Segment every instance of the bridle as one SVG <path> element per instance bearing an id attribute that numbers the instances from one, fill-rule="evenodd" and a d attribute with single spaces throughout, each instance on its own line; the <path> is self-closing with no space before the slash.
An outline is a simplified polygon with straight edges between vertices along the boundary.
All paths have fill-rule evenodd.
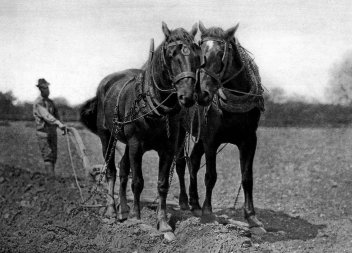
<path id="1" fill-rule="evenodd" d="M 181 40 L 177 40 L 167 44 L 165 42 L 161 53 L 161 59 L 163 66 L 166 70 L 170 79 L 172 82 L 172 88 L 170 89 L 164 89 L 159 86 L 158 85 L 155 81 L 154 76 L 154 66 L 152 63 L 151 70 L 151 75 L 154 85 L 159 91 L 163 92 L 167 92 L 176 93 L 176 84 L 181 80 L 185 78 L 190 78 L 194 80 L 197 84 L 197 80 L 196 73 L 188 71 L 185 71 L 180 73 L 175 76 L 173 76 L 172 72 L 166 61 L 165 56 L 167 49 L 174 46 L 182 45 L 181 53 L 185 56 L 191 55 L 190 54 L 191 50 L 189 45 L 188 45 Z"/>
<path id="2" fill-rule="evenodd" d="M 213 37 L 204 37 L 199 43 L 200 47 L 204 42 L 209 41 L 215 41 L 224 44 L 224 53 L 222 59 L 223 67 L 219 74 L 216 73 L 210 70 L 205 68 L 206 63 L 203 57 L 201 60 L 201 66 L 198 70 L 197 76 L 202 72 L 216 80 L 217 86 L 217 88 L 224 87 L 222 86 L 238 76 L 243 70 L 244 68 L 244 64 L 242 64 L 241 69 L 236 72 L 228 78 L 224 80 L 223 79 L 228 66 L 230 60 L 229 53 L 233 49 L 231 43 L 223 39 L 221 39 Z"/>

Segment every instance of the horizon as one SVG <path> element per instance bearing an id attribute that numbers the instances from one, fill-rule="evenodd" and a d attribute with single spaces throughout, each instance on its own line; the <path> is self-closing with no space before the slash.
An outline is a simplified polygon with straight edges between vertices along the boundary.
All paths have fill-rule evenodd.
<path id="1" fill-rule="evenodd" d="M 71 105 L 79 104 L 94 96 L 99 82 L 108 74 L 129 68 L 139 68 L 147 59 L 150 39 L 154 38 L 157 46 L 163 39 L 160 22 L 165 21 L 170 29 L 182 27 L 189 31 L 193 24 L 201 20 L 206 27 L 217 26 L 227 29 L 240 23 L 236 36 L 244 47 L 253 53 L 261 74 L 263 85 L 270 90 L 276 87 L 282 88 L 288 96 L 303 96 L 312 101 L 327 102 L 324 92 L 329 80 L 332 67 L 352 48 L 352 36 L 348 36 L 352 25 L 352 4 L 348 1 L 334 1 L 328 0 L 316 2 L 296 1 L 281 1 L 267 0 L 258 2 L 253 0 L 243 1 L 225 1 L 219 4 L 215 1 L 176 1 L 166 2 L 155 0 L 147 3 L 136 1 L 100 1 L 96 0 L 71 2 L 67 0 L 58 2 L 40 0 L 29 2 L 21 0 L 0 3 L 0 29 L 2 36 L 0 51 L 0 56 L 3 60 L 3 66 L 0 70 L 0 92 L 12 91 L 19 101 L 32 101 L 40 94 L 36 86 L 38 78 L 45 78 L 50 84 L 51 98 L 65 97 Z"/>

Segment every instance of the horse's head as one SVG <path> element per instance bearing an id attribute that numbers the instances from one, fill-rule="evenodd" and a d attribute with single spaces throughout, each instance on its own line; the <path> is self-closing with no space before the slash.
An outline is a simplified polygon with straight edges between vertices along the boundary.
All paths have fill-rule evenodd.
<path id="1" fill-rule="evenodd" d="M 218 27 L 205 28 L 205 26 L 199 21 L 199 27 L 201 34 L 201 39 L 200 43 L 201 49 L 201 66 L 199 70 L 199 74 L 200 90 L 198 96 L 198 102 L 202 105 L 207 105 L 212 101 L 213 97 L 224 81 L 234 75 L 230 72 L 235 72 L 236 69 L 229 69 L 230 58 L 233 57 L 232 51 L 232 43 L 234 36 L 239 24 L 225 31 Z"/>
<path id="2" fill-rule="evenodd" d="M 165 40 L 163 44 L 163 58 L 169 77 L 172 81 L 173 86 L 176 90 L 179 103 L 186 107 L 192 106 L 194 104 L 196 97 L 194 91 L 195 91 L 196 77 L 196 72 L 200 65 L 200 51 L 199 46 L 194 43 L 194 37 L 197 32 L 197 24 L 194 25 L 189 33 L 181 27 L 171 31 L 164 22 L 162 24 L 162 30 L 165 36 Z"/>

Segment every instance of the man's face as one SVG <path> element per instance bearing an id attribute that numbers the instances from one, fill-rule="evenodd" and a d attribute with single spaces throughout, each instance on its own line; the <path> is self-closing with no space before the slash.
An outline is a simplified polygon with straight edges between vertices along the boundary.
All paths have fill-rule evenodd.
<path id="1" fill-rule="evenodd" d="M 40 87 L 41 96 L 45 98 L 49 98 L 48 97 L 50 93 L 49 88 L 47 87 L 43 88 L 45 87 L 41 88 Z"/>

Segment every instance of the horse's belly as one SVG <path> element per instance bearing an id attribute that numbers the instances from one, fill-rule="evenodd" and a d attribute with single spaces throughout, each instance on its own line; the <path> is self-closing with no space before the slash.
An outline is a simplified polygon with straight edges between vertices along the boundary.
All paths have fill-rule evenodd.
<path id="1" fill-rule="evenodd" d="M 167 133 L 164 127 L 160 127 L 159 125 L 159 128 L 154 128 L 149 130 L 151 131 L 147 131 L 143 134 L 142 139 L 143 137 L 144 149 L 147 151 L 152 150 L 156 150 L 156 151 L 160 150 L 164 147 L 165 147 L 167 140 Z"/>

